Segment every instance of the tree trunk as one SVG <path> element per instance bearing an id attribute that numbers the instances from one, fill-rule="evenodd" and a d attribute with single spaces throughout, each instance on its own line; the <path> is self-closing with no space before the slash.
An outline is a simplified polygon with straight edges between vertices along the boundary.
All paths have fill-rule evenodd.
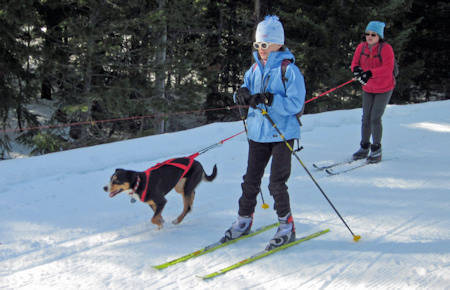
<path id="1" fill-rule="evenodd" d="M 165 88 L 166 72 L 165 68 L 167 48 L 167 25 L 166 16 L 167 15 L 163 14 L 160 25 L 160 36 L 156 53 L 156 57 L 157 69 L 155 76 L 155 85 L 156 97 L 161 105 L 159 113 L 165 114 L 164 109 L 166 101 L 165 94 Z M 160 117 L 155 117 L 155 127 L 159 128 L 159 133 L 164 133 L 165 129 L 165 116 L 161 115 Z M 164 10 L 166 6 L 166 0 L 158 0 L 158 5 L 160 10 Z"/>
<path id="2" fill-rule="evenodd" d="M 258 22 L 260 18 L 260 2 L 259 0 L 255 0 L 254 3 L 254 11 L 256 22 Z"/>

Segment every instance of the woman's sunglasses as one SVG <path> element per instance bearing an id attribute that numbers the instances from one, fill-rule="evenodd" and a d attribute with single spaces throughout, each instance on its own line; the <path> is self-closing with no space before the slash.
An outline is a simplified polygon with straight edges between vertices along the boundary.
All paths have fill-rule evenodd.
<path id="1" fill-rule="evenodd" d="M 375 37 L 378 35 L 375 33 L 365 33 L 365 36 L 370 36 Z"/>
<path id="2" fill-rule="evenodd" d="M 267 49 L 270 45 L 270 43 L 268 42 L 253 42 L 253 46 L 256 50 L 260 48 L 263 49 Z"/>

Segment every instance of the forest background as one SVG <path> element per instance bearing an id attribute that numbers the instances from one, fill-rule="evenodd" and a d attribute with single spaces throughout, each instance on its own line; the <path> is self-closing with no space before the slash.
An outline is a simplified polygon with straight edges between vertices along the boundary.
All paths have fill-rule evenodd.
<path id="1" fill-rule="evenodd" d="M 287 46 L 295 56 L 297 65 L 304 75 L 307 91 L 307 99 L 351 79 L 350 65 L 355 48 L 363 39 L 364 28 L 371 19 L 386 22 L 385 40 L 392 45 L 400 68 L 400 73 L 391 103 L 400 104 L 449 99 L 449 72 L 450 38 L 447 34 L 450 15 L 450 1 L 393 0 L 389 1 L 301 0 L 257 1 L 163 0 L 150 1 L 138 0 L 0 0 L 0 159 L 7 159 L 13 141 L 32 147 L 31 154 L 40 154 L 191 128 L 213 122 L 233 121 L 241 119 L 232 101 L 232 94 L 242 83 L 243 75 L 253 62 L 251 55 L 255 26 L 268 14 L 278 15 L 284 26 Z M 306 114 L 331 110 L 355 108 L 361 106 L 360 85 L 355 82 L 309 104 L 305 109 Z M 50 113 L 44 117 L 32 109 L 35 103 L 44 103 L 51 108 Z"/>

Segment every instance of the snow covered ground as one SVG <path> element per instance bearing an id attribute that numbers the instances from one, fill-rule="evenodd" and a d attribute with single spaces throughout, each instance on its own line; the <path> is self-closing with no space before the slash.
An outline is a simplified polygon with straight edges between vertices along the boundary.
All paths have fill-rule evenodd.
<path id="1" fill-rule="evenodd" d="M 214 182 L 201 184 L 198 188 L 193 212 L 179 225 L 169 223 L 181 212 L 182 200 L 174 191 L 168 194 L 168 203 L 163 213 L 167 222 L 161 231 L 149 222 L 151 212 L 147 205 L 139 202 L 131 204 L 125 194 L 111 198 L 102 190 L 115 168 L 142 170 L 171 157 L 188 155 L 241 131 L 242 122 L 218 123 L 186 131 L 149 137 L 34 157 L 0 161 L 0 289 L 295 289 L 450 289 L 450 100 L 402 106 L 388 106 L 384 119 L 383 162 L 336 176 L 313 170 L 312 163 L 319 161 L 330 162 L 346 158 L 359 147 L 361 109 L 329 112 L 303 116 L 302 150 L 299 155 L 354 232 L 362 237 L 359 243 L 353 242 L 351 235 L 297 161 L 293 159 L 292 174 L 288 184 L 298 236 L 329 228 L 330 232 L 320 237 L 280 252 L 208 281 L 201 280 L 196 276 L 216 271 L 265 247 L 275 229 L 164 270 L 154 270 L 151 266 L 188 253 L 219 239 L 236 217 L 241 178 L 246 169 L 247 141 L 243 134 L 198 157 L 209 174 L 214 164 L 218 164 L 218 176 Z M 261 209 L 261 199 L 255 212 L 254 228 L 277 221 L 267 187 L 269 171 L 262 182 L 265 199 L 271 206 L 269 210 Z"/>

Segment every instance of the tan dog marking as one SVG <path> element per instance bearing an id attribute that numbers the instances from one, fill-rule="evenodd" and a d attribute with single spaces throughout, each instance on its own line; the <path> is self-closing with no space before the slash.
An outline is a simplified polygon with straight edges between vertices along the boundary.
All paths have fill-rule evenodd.
<path id="1" fill-rule="evenodd" d="M 175 190 L 177 193 L 184 194 L 184 187 L 187 179 L 185 178 L 181 178 L 175 186 Z"/>
<path id="2" fill-rule="evenodd" d="M 180 215 L 176 219 L 171 222 L 174 224 L 178 224 L 183 220 L 187 213 L 189 213 L 192 209 L 193 203 L 195 196 L 195 191 L 189 196 L 191 197 L 188 197 L 183 194 L 183 203 L 184 205 L 183 210 Z"/>
<path id="3" fill-rule="evenodd" d="M 160 229 L 163 227 L 164 219 L 163 219 L 161 214 L 159 214 L 157 215 L 152 217 L 151 222 L 159 227 L 157 228 Z M 152 209 L 155 213 L 157 207 L 153 200 L 150 200 L 146 202 Z"/>

